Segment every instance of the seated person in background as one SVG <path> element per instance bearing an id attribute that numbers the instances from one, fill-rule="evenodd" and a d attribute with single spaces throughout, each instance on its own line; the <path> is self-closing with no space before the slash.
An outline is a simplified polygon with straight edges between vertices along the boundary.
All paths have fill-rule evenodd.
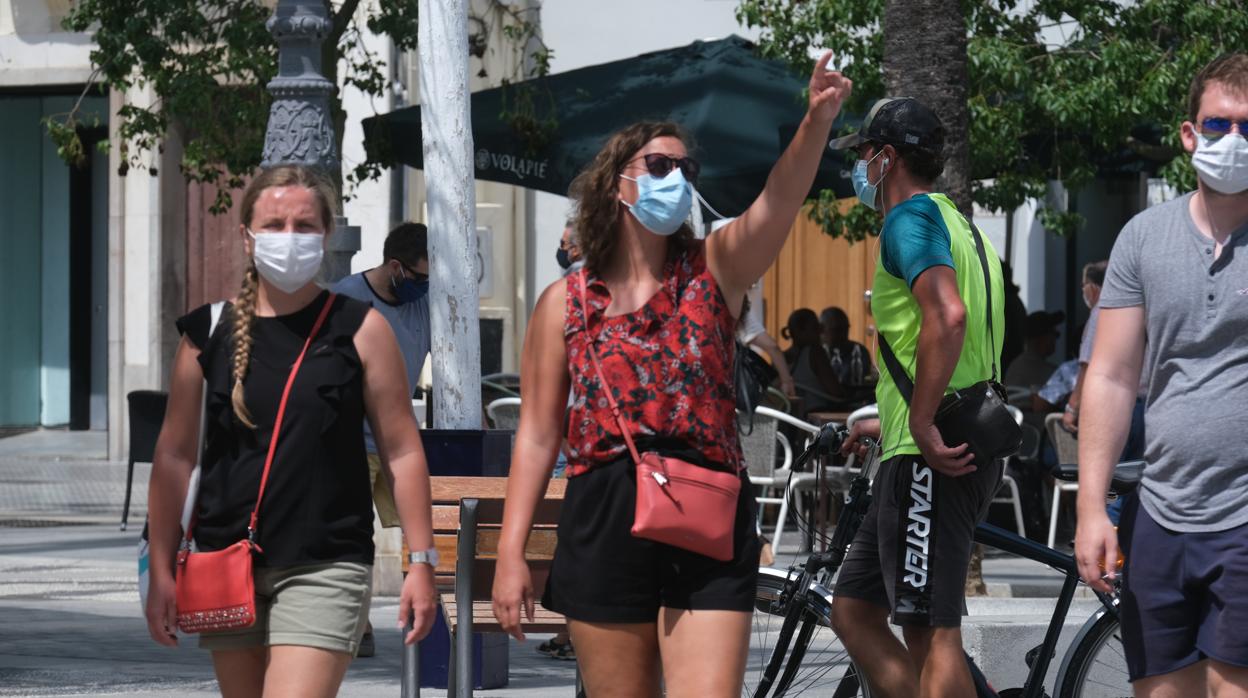
<path id="1" fill-rule="evenodd" d="M 1032 410 L 1038 414 L 1043 415 L 1053 412 L 1061 411 L 1073 390 L 1078 375 L 1080 371 L 1080 363 L 1076 358 L 1061 363 L 1040 389 L 1032 395 Z"/>
<path id="2" fill-rule="evenodd" d="M 814 311 L 808 308 L 801 308 L 792 312 L 782 335 L 793 343 L 785 354 L 799 397 L 803 398 L 806 411 L 836 410 L 847 397 L 846 390 L 832 367 L 827 354 L 822 345 L 820 325 Z"/>
<path id="3" fill-rule="evenodd" d="M 1025 387 L 1034 391 L 1044 384 L 1057 368 L 1048 358 L 1056 348 L 1056 340 L 1060 333 L 1057 326 L 1065 320 L 1065 314 L 1060 311 L 1050 313 L 1038 311 L 1028 315 L 1025 331 L 1026 338 L 1024 352 L 1010 364 L 1005 374 L 1005 385 Z"/>
<path id="4" fill-rule="evenodd" d="M 869 352 L 865 346 L 849 338 L 850 323 L 846 312 L 838 307 L 827 307 L 820 315 L 820 322 L 824 347 L 828 354 L 831 366 L 842 384 L 856 387 L 866 384 L 873 384 L 876 373 L 871 361 Z"/>
<path id="5" fill-rule="evenodd" d="M 797 397 L 794 380 L 790 372 L 784 356 L 777 342 L 766 330 L 763 318 L 763 303 L 761 283 L 756 281 L 747 291 L 745 309 L 739 320 L 736 332 L 738 341 L 749 347 L 760 350 L 767 356 L 779 375 L 779 389 L 789 398 Z"/>

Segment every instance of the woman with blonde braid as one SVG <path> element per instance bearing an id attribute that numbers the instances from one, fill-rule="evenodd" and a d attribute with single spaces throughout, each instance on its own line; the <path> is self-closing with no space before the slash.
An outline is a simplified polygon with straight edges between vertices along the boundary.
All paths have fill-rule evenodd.
<path id="1" fill-rule="evenodd" d="M 156 448 L 149 492 L 151 572 L 147 614 L 150 635 L 163 646 L 177 644 L 174 558 L 179 542 L 179 517 L 196 454 L 200 406 L 204 404 L 205 439 L 193 537 L 199 551 L 219 550 L 245 539 L 288 375 L 306 341 L 307 351 L 291 385 L 258 515 L 254 569 L 257 620 L 250 628 L 201 634 L 199 645 L 211 651 L 222 696 L 335 696 L 365 628 L 372 584 L 372 507 L 362 423 L 367 415 L 388 468 L 404 533 L 413 551 L 432 548 L 429 482 L 421 441 L 409 402 L 402 356 L 386 319 L 365 304 L 324 291 L 313 282 L 334 217 L 332 185 L 307 168 L 287 166 L 261 172 L 243 194 L 240 234 L 251 261 L 236 299 L 224 308 L 216 328 L 210 332 L 210 306 L 199 307 L 176 322 L 182 338 L 174 360 L 167 413 Z M 410 644 L 429 632 L 434 612 L 432 567 L 415 563 L 402 588 L 399 621 L 412 620 L 415 629 L 404 638 Z"/>

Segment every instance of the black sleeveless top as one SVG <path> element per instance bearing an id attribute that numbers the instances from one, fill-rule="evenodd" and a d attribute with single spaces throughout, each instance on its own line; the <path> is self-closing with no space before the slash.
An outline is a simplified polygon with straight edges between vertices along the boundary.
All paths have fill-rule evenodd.
<path id="1" fill-rule="evenodd" d="M 362 365 L 352 340 L 370 308 L 364 303 L 338 295 L 319 333 L 310 346 L 293 385 L 259 517 L 257 541 L 263 552 L 255 559 L 258 566 L 280 567 L 337 562 L 372 564 L 374 552 L 371 492 L 363 433 L 364 410 Z M 199 359 L 208 383 L 205 450 L 202 465 L 194 538 L 200 550 L 220 550 L 246 537 L 246 527 L 255 502 L 281 395 L 291 368 L 329 293 L 324 291 L 306 307 L 288 316 L 254 318 L 250 365 L 244 382 L 246 402 L 257 428 L 252 430 L 237 420 L 232 410 L 232 306 L 227 302 L 214 332 L 209 338 L 210 306 L 201 306 L 177 321 L 178 330 L 201 351 Z"/>

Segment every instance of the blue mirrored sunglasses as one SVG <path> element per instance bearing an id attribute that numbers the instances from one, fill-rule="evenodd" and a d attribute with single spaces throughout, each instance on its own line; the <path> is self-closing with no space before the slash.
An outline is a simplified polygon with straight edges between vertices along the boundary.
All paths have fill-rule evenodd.
<path id="1" fill-rule="evenodd" d="M 1239 121 L 1237 122 L 1230 119 L 1218 117 L 1210 117 L 1201 121 L 1201 131 L 1206 135 L 1211 135 L 1222 136 L 1230 133 L 1233 125 L 1237 125 L 1240 134 L 1248 138 L 1248 120 Z"/>

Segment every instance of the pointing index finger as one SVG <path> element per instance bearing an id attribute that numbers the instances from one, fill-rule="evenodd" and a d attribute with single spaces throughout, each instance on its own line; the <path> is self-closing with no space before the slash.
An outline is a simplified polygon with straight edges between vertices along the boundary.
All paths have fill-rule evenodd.
<path id="1" fill-rule="evenodd" d="M 820 74 L 827 71 L 827 66 L 831 60 L 832 54 L 832 50 L 826 50 L 816 63 L 816 74 Z"/>

